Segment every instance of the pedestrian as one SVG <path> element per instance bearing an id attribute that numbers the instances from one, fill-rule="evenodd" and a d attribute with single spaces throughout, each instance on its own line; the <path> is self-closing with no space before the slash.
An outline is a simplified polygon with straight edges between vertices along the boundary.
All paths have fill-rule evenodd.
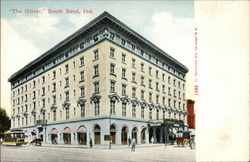
<path id="1" fill-rule="evenodd" d="M 132 140 L 132 144 L 131 151 L 135 151 L 136 139 L 134 137 Z"/>
<path id="2" fill-rule="evenodd" d="M 128 140 L 129 148 L 131 144 L 131 141 L 130 136 Z"/>
<path id="3" fill-rule="evenodd" d="M 190 149 L 192 149 L 193 139 L 193 137 L 191 135 L 189 142 Z"/>
<path id="4" fill-rule="evenodd" d="M 151 141 L 152 145 L 154 142 L 154 138 L 152 136 Z"/>
<path id="5" fill-rule="evenodd" d="M 92 148 L 93 144 L 92 146 L 92 141 L 91 137 L 89 142 L 90 148 Z"/>

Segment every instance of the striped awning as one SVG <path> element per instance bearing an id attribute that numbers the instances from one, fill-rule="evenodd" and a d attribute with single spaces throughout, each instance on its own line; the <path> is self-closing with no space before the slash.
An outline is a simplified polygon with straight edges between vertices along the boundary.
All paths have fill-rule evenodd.
<path id="1" fill-rule="evenodd" d="M 71 132 L 70 128 L 66 127 L 68 128 L 65 128 L 63 133 L 70 134 Z"/>
<path id="2" fill-rule="evenodd" d="M 87 132 L 85 127 L 83 126 L 82 126 L 78 128 L 77 132 L 80 133 L 86 133 Z"/>
<path id="3" fill-rule="evenodd" d="M 55 128 L 51 130 L 51 134 L 58 134 L 58 132 Z"/>

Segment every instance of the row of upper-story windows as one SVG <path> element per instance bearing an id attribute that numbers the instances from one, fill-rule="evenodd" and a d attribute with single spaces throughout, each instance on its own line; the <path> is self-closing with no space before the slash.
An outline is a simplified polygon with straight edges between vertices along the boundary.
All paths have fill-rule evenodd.
<path id="1" fill-rule="evenodd" d="M 111 80 L 110 81 L 110 92 L 113 93 L 115 92 L 116 82 L 117 81 Z M 122 84 L 122 89 L 121 87 L 122 91 L 121 92 L 122 96 L 126 96 L 128 95 L 127 92 L 127 86 L 126 84 Z M 137 98 L 137 96 L 138 96 L 136 92 L 137 92 L 137 87 L 132 86 L 132 91 L 131 91 L 132 93 L 131 94 L 132 98 Z M 145 100 L 145 90 L 143 89 L 141 89 L 141 94 L 140 98 L 141 100 Z M 155 100 L 156 104 L 160 104 L 160 96 L 161 95 L 157 94 L 155 96 Z M 149 98 L 148 99 L 149 102 L 153 102 L 153 94 L 154 93 L 150 92 L 148 94 Z M 166 97 L 164 96 L 162 96 L 162 103 L 161 103 L 162 105 L 166 105 Z M 174 108 L 176 108 L 176 102 L 178 101 L 174 100 L 173 99 Z M 167 106 L 171 106 L 170 103 L 171 103 L 171 99 L 167 100 L 169 101 L 169 105 Z M 181 108 L 180 104 L 178 107 L 179 108 Z M 185 97 L 185 94 L 183 94 L 183 97 Z M 179 100 L 179 104 L 181 103 Z M 184 105 L 183 108 L 185 107 Z"/>
<path id="2" fill-rule="evenodd" d="M 112 63 L 110 63 L 110 75 L 116 76 L 115 71 L 116 67 L 115 69 L 116 64 Z M 168 84 L 171 85 L 173 84 L 173 86 L 177 87 L 177 81 L 176 79 L 172 79 L 170 78 L 172 77 L 168 76 Z M 127 80 L 126 73 L 127 73 L 127 69 L 124 67 L 122 67 L 122 72 L 121 70 L 122 78 L 123 79 Z M 178 81 L 178 88 L 184 90 L 185 90 L 185 84 L 183 83 L 181 87 L 181 83 L 182 82 Z M 136 79 L 136 72 L 132 72 L 132 82 L 137 82 L 135 81 Z M 144 79 L 145 77 L 141 75 L 141 85 L 145 86 L 144 81 Z M 162 74 L 163 81 L 165 81 L 165 74 Z M 149 81 L 149 85 L 151 88 L 151 81 Z M 155 74 L 159 74 L 159 73 L 158 69 L 156 72 L 158 72 Z M 174 82 L 172 84 L 171 80 Z M 158 77 L 156 76 L 156 78 L 160 78 Z M 142 64 L 143 66 L 145 65 L 143 64 Z"/>
<path id="3" fill-rule="evenodd" d="M 13 90 L 13 96 L 14 98 L 17 91 L 17 95 L 19 95 L 25 92 L 27 92 L 28 88 L 28 87 L 27 83 L 24 87 L 22 86 L 23 87 L 16 89 L 18 90 Z M 98 65 L 94 65 L 94 76 L 92 77 L 96 77 L 99 76 L 99 65 L 97 64 Z M 84 81 L 84 71 L 83 69 L 80 73 L 80 81 Z M 30 88 L 36 88 L 36 80 L 34 80 L 31 85 L 31 82 L 30 84 Z M 69 73 L 69 66 L 67 63 L 65 66 L 65 73 Z M 52 72 L 52 79 L 56 79 L 56 70 L 55 70 L 53 71 Z M 84 57 L 81 57 L 80 60 L 81 65 L 80 67 L 84 65 Z M 66 86 L 65 84 L 66 87 L 69 86 L 69 79 L 67 78 L 65 78 L 65 82 Z M 45 82 L 45 76 L 42 76 L 42 84 L 46 83 Z M 73 63 L 73 68 L 75 68 L 75 60 Z M 62 72 L 61 68 L 60 67 L 59 72 L 60 70 L 60 76 Z M 95 59 L 97 59 L 98 58 L 95 52 Z M 55 92 L 55 83 L 53 83 L 54 90 Z M 73 79 L 75 82 L 75 75 L 73 75 Z M 40 79 L 38 79 L 38 84 L 40 83 Z M 48 73 L 48 77 L 49 79 L 49 75 Z M 99 50 L 94 50 L 97 51 Z M 60 83 L 61 85 L 61 80 Z"/>

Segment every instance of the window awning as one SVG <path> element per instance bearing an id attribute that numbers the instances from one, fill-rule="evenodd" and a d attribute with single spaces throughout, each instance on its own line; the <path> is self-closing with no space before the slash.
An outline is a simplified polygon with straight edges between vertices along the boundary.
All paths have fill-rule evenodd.
<path id="1" fill-rule="evenodd" d="M 83 126 L 82 126 L 78 128 L 77 132 L 80 133 L 86 133 L 87 132 L 85 127 Z"/>
<path id="2" fill-rule="evenodd" d="M 58 134 L 58 131 L 56 129 L 52 129 L 51 132 L 51 134 Z"/>
<path id="3" fill-rule="evenodd" d="M 69 129 L 68 127 L 64 129 L 64 133 L 69 134 L 71 133 L 70 127 Z"/>

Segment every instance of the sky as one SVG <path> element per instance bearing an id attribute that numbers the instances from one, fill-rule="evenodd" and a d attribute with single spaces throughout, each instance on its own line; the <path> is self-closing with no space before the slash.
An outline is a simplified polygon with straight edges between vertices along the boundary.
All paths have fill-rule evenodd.
<path id="1" fill-rule="evenodd" d="M 195 99 L 194 90 L 194 5 L 193 1 L 134 1 L 70 1 L 71 2 L 63 1 L 33 1 L 2 1 L 1 12 L 1 103 L 1 107 L 6 108 L 8 114 L 10 114 L 10 83 L 7 81 L 10 76 L 39 56 L 67 37 L 96 17 L 105 11 L 108 12 L 160 48 L 189 68 L 189 71 L 186 78 L 186 99 Z M 63 13 L 48 13 L 48 9 L 55 10 L 63 10 Z M 77 10 L 81 13 L 65 13 L 66 9 Z M 41 9 L 42 13 L 38 13 L 27 12 Z M 92 13 L 83 13 L 83 9 L 92 11 Z M 21 12 L 14 12 L 14 8 Z"/>

